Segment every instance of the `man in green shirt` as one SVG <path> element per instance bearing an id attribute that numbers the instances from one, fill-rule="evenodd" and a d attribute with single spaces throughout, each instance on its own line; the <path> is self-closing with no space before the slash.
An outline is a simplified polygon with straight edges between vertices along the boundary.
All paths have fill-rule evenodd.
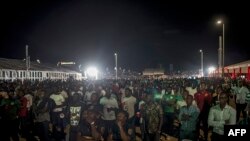
<path id="1" fill-rule="evenodd" d="M 163 132 L 168 134 L 171 135 L 173 134 L 173 124 L 175 113 L 176 97 L 176 96 L 171 93 L 171 87 L 168 87 L 167 90 L 167 92 L 163 95 L 162 100 L 162 104 L 164 115 L 164 125 L 162 130 Z"/>

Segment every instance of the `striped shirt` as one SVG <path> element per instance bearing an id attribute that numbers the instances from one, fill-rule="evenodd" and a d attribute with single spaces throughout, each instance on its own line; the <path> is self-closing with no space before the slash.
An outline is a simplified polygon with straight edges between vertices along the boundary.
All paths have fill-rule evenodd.
<path id="1" fill-rule="evenodd" d="M 224 125 L 232 125 L 236 124 L 236 110 L 230 106 L 228 105 L 227 105 L 222 109 L 221 109 L 219 104 L 217 105 L 212 107 L 209 112 L 208 121 L 208 125 L 213 127 L 213 132 L 218 133 L 216 134 L 224 135 Z M 225 122 L 228 121 L 228 123 Z"/>

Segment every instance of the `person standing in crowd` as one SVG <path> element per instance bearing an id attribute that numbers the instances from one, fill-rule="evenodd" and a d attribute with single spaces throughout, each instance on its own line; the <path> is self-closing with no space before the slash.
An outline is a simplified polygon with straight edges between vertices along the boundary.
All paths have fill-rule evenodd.
<path id="1" fill-rule="evenodd" d="M 249 92 L 248 88 L 244 85 L 246 84 L 242 82 L 244 81 L 240 81 L 239 83 L 239 87 L 237 92 L 236 95 L 236 105 L 237 117 L 236 121 L 237 120 L 238 123 L 240 119 L 240 115 L 242 112 L 243 118 L 246 118 L 246 112 L 245 110 L 247 105 L 246 98 L 246 97 Z"/>
<path id="2" fill-rule="evenodd" d="M 201 82 L 200 87 L 200 91 L 198 92 L 194 95 L 194 98 L 200 111 L 200 113 L 197 126 L 198 132 L 197 134 L 200 135 L 199 130 L 200 129 L 201 129 L 200 125 L 202 122 L 202 127 L 204 135 L 204 140 L 207 141 L 208 139 L 208 116 L 209 110 L 211 106 L 212 99 L 212 95 L 207 91 L 206 90 L 206 86 L 205 82 Z"/>
<path id="3" fill-rule="evenodd" d="M 211 141 L 222 141 L 224 138 L 224 125 L 235 125 L 236 123 L 236 111 L 232 107 L 227 104 L 228 96 L 226 93 L 221 93 L 219 97 L 219 104 L 212 107 L 209 112 L 208 123 L 209 126 L 213 127 L 213 132 L 211 137 Z"/>
<path id="4" fill-rule="evenodd" d="M 38 96 L 37 102 L 36 100 L 34 103 L 33 112 L 35 116 L 34 119 L 37 130 L 37 132 L 38 136 L 41 141 L 50 141 L 49 135 L 49 131 L 50 115 L 50 110 L 51 100 L 49 99 L 48 92 L 43 91 L 45 90 L 40 90 L 37 96 Z"/>
<path id="5" fill-rule="evenodd" d="M 188 84 L 186 88 L 186 89 L 189 93 L 190 95 L 195 96 L 193 95 L 197 93 L 197 88 L 195 83 L 193 82 L 188 82 Z"/>
<path id="6" fill-rule="evenodd" d="M 115 123 L 116 117 L 115 112 L 119 107 L 118 108 L 118 103 L 116 99 L 112 97 L 111 96 L 111 91 L 112 93 L 111 89 L 107 89 L 106 91 L 106 95 L 100 99 L 100 103 L 103 107 L 103 114 L 102 119 L 104 120 L 105 124 L 105 128 L 107 128 L 114 125 Z M 105 138 L 108 135 L 107 131 L 106 133 L 105 131 Z"/>
<path id="7" fill-rule="evenodd" d="M 193 97 L 192 95 L 188 95 L 185 100 L 186 100 L 187 105 L 180 108 L 179 119 L 181 123 L 180 134 L 180 140 L 187 139 L 194 141 L 197 140 L 196 137 L 196 129 L 197 121 L 199 114 L 199 110 L 196 105 L 195 107 L 192 103 L 193 103 Z"/>
<path id="8" fill-rule="evenodd" d="M 224 91 L 223 90 L 221 86 L 218 86 L 216 89 L 216 90 L 212 97 L 212 103 L 214 107 L 216 105 L 219 104 L 219 98 L 220 94 Z"/>
<path id="9" fill-rule="evenodd" d="M 176 105 L 177 109 L 181 109 L 180 108 L 187 105 L 186 100 L 187 96 L 190 95 L 188 91 L 186 90 L 184 90 L 182 94 L 182 99 L 178 100 L 177 99 Z M 197 108 L 197 105 L 195 101 L 196 100 L 193 100 L 192 105 L 196 106 Z"/>
<path id="10" fill-rule="evenodd" d="M 50 99 L 52 99 L 54 101 L 55 105 L 53 105 L 51 115 L 51 122 L 53 126 L 53 137 L 55 140 L 56 141 L 64 141 L 66 136 L 66 132 L 67 120 L 65 114 L 66 114 L 65 105 L 65 100 L 58 89 L 54 89 L 50 97 Z"/>
<path id="11" fill-rule="evenodd" d="M 122 100 L 123 110 L 128 112 L 129 115 L 128 120 L 129 124 L 133 125 L 132 126 L 134 125 L 135 115 L 135 105 L 137 100 L 136 99 L 133 95 L 132 97 L 132 90 L 128 88 L 126 88 L 125 91 L 125 96 Z"/>
<path id="12" fill-rule="evenodd" d="M 26 97 L 24 97 L 24 93 L 22 89 L 21 91 L 20 88 L 17 92 L 17 96 L 20 102 L 20 104 L 21 106 L 18 114 L 20 123 L 20 130 L 21 136 L 27 140 L 27 141 L 31 141 L 32 140 L 31 137 L 30 130 L 28 124 L 29 122 L 28 115 L 29 117 L 28 112 L 28 101 Z"/>
<path id="13" fill-rule="evenodd" d="M 167 92 L 163 95 L 162 100 L 162 104 L 164 111 L 164 124 L 163 128 L 164 126 L 163 132 L 169 134 L 169 135 L 173 135 L 173 124 L 175 115 L 176 99 L 175 95 L 171 94 L 171 90 L 172 90 L 170 86 L 167 90 Z"/>
<path id="14" fill-rule="evenodd" d="M 88 87 L 88 88 L 84 96 L 84 101 L 86 105 L 92 104 L 91 103 L 91 96 L 94 92 L 95 94 L 94 88 L 94 84 L 90 84 Z"/>
<path id="15" fill-rule="evenodd" d="M 81 118 L 81 114 L 84 107 L 82 103 L 79 101 L 81 100 L 80 97 L 81 97 L 79 93 L 74 93 L 72 97 L 72 99 L 70 99 L 69 104 L 67 108 L 67 113 L 69 121 L 68 123 L 70 123 L 69 126 L 70 124 L 69 135 L 69 141 L 75 141 L 78 139 L 76 138 L 77 136 L 79 123 Z"/>
<path id="16" fill-rule="evenodd" d="M 116 121 L 114 125 L 107 129 L 109 133 L 109 137 L 108 135 L 107 141 L 133 141 L 136 139 L 134 138 L 133 137 L 133 128 L 127 121 L 129 115 L 126 111 L 120 110 L 118 111 L 117 112 Z"/>
<path id="17" fill-rule="evenodd" d="M 97 93 L 93 93 L 91 96 L 91 105 L 90 103 L 87 107 L 87 109 L 95 109 L 99 111 L 97 112 L 101 112 L 103 108 L 101 104 L 99 102 L 100 98 L 99 100 L 99 97 Z"/>
<path id="18" fill-rule="evenodd" d="M 245 111 L 246 111 L 247 115 L 246 118 L 243 119 L 238 122 L 239 125 L 244 125 L 249 127 L 250 129 L 250 105 L 248 102 L 248 104 Z M 250 97 L 250 92 L 249 95 Z"/>
<path id="19" fill-rule="evenodd" d="M 122 107 L 124 111 L 128 112 L 128 116 L 129 115 L 127 119 L 128 124 L 130 124 L 133 129 L 134 132 L 135 130 L 135 108 L 137 100 L 133 95 L 132 97 L 132 90 L 128 88 L 126 88 L 125 91 L 125 96 L 122 100 L 122 106 L 124 107 Z M 133 131 L 133 136 L 134 138 L 135 134 Z"/>
<path id="20" fill-rule="evenodd" d="M 14 91 L 12 90 L 7 91 L 3 92 L 3 98 L 0 104 L 0 107 L 3 107 L 2 119 L 3 125 L 0 126 L 4 127 L 3 136 L 0 138 L 4 141 L 10 141 L 10 139 L 11 137 L 13 141 L 19 141 L 19 135 L 18 137 L 19 128 L 18 113 L 20 109 L 20 103 L 14 96 Z"/>
<path id="21" fill-rule="evenodd" d="M 146 97 L 145 105 L 143 109 L 142 114 L 143 121 L 144 131 L 142 131 L 145 136 L 144 139 L 146 141 L 159 141 L 160 137 L 159 137 L 161 132 L 163 121 L 163 112 L 162 108 L 160 104 L 154 102 L 153 99 L 153 94 L 151 93 L 152 94 L 148 94 Z"/>

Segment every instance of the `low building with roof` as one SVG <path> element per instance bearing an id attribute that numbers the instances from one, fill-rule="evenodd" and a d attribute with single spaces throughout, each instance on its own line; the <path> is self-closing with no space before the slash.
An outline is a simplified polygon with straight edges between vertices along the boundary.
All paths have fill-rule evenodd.
<path id="1" fill-rule="evenodd" d="M 230 78 L 242 77 L 247 78 L 245 79 L 250 80 L 250 60 L 246 60 L 248 61 L 245 61 L 234 64 L 227 66 L 225 66 L 224 70 L 225 76 L 232 77 Z M 222 70 L 223 69 L 216 69 L 213 73 L 212 71 L 212 75 L 219 76 L 221 76 Z"/>
<path id="2" fill-rule="evenodd" d="M 34 62 L 30 62 L 28 71 L 27 69 L 25 60 L 13 59 L 0 58 L 0 80 L 26 80 L 38 80 L 40 81 L 48 79 L 55 80 L 65 80 L 69 78 L 72 78 L 77 80 L 81 80 L 82 78 L 82 74 L 76 71 L 54 65 L 49 64 L 45 63 Z"/>

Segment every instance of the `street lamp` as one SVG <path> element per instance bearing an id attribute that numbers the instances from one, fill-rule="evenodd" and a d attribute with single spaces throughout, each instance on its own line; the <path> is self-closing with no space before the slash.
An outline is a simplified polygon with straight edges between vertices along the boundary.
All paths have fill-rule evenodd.
<path id="1" fill-rule="evenodd" d="M 201 57 L 201 77 L 205 76 L 204 75 L 203 70 L 203 50 L 200 49 Z"/>
<path id="2" fill-rule="evenodd" d="M 115 75 L 116 79 L 117 81 L 117 69 L 118 71 L 117 66 L 117 55 L 119 54 L 115 53 L 114 56 L 115 54 L 115 69 L 116 77 Z"/>
<path id="3" fill-rule="evenodd" d="M 225 40 L 224 42 L 225 36 L 224 37 L 225 33 L 225 26 L 223 21 L 222 20 L 218 20 L 217 23 L 217 24 L 221 25 L 222 23 L 222 31 L 223 29 L 222 33 L 223 31 L 222 36 L 222 77 L 224 77 L 224 64 L 225 60 L 224 62 L 225 54 Z"/>

